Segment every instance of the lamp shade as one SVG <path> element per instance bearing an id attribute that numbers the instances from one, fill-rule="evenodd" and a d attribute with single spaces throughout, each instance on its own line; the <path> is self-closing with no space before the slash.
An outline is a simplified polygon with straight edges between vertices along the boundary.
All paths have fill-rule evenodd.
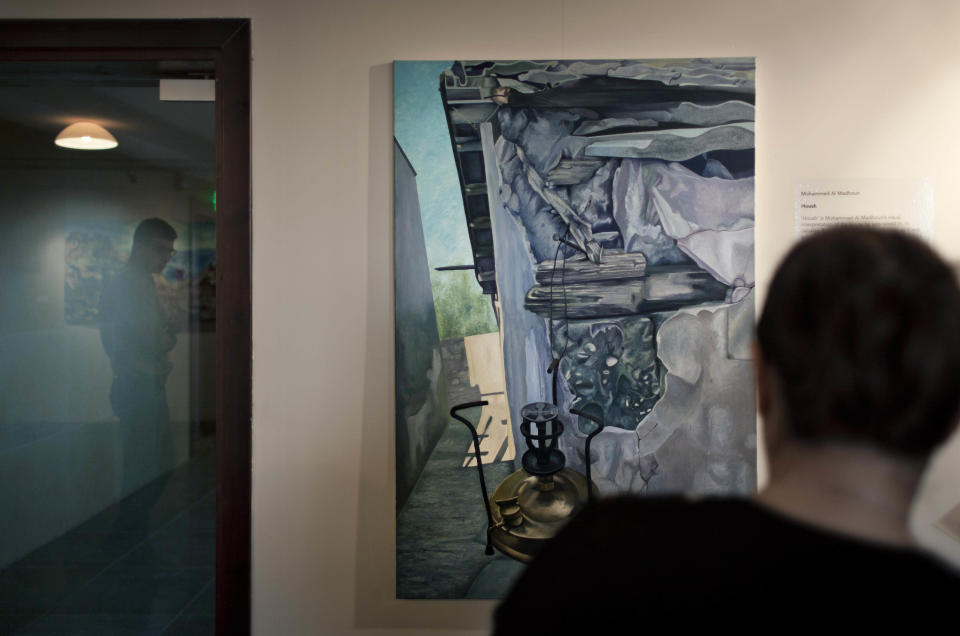
<path id="1" fill-rule="evenodd" d="M 114 136 L 104 128 L 92 122 L 82 121 L 68 126 L 59 133 L 55 140 L 56 145 L 67 148 L 86 150 L 98 150 L 111 149 L 117 147 L 118 143 Z"/>

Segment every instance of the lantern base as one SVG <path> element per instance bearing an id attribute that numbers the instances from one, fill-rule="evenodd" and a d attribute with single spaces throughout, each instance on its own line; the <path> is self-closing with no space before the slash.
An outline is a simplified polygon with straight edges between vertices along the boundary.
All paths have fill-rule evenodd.
<path id="1" fill-rule="evenodd" d="M 491 497 L 491 512 L 494 524 L 491 534 L 491 541 L 495 547 L 505 554 L 522 562 L 529 562 L 549 539 L 553 538 L 559 531 L 588 501 L 588 487 L 586 478 L 580 473 L 568 468 L 564 468 L 554 474 L 545 476 L 532 475 L 522 469 L 514 472 L 502 481 Z M 593 484 L 593 493 L 598 492 Z"/>

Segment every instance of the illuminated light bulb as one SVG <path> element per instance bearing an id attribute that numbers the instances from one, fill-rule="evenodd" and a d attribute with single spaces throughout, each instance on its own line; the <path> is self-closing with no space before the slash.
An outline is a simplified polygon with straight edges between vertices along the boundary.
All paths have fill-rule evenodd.
<path id="1" fill-rule="evenodd" d="M 88 150 L 103 150 L 117 147 L 118 143 L 115 137 L 104 128 L 92 122 L 82 121 L 70 125 L 61 131 L 55 140 L 55 144 L 66 148 Z"/>

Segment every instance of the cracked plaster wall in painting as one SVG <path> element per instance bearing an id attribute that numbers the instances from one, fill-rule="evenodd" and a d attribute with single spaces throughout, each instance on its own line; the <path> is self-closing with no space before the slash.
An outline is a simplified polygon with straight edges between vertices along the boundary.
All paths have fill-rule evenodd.
<path id="1" fill-rule="evenodd" d="M 490 128 L 486 148 L 495 149 L 496 175 L 488 177 L 502 321 L 507 386 L 511 413 L 530 401 L 551 399 L 547 369 L 554 355 L 560 360 L 557 402 L 565 413 L 573 406 L 603 416 L 608 428 L 592 442 L 593 477 L 602 491 L 717 493 L 746 494 L 756 488 L 755 412 L 748 346 L 753 326 L 753 105 L 738 99 L 720 100 L 709 93 L 712 82 L 752 92 L 750 64 L 741 61 L 726 69 L 722 61 L 675 61 L 674 65 L 564 62 L 517 76 L 517 81 L 554 81 L 549 98 L 529 99 L 531 106 L 502 106 L 497 113 L 500 135 L 494 145 Z M 555 271 L 548 291 L 551 315 L 535 315 L 525 295 L 536 285 L 538 268 L 582 256 L 565 246 L 557 253 L 558 235 L 580 245 L 587 260 L 604 260 L 604 254 L 641 254 L 650 273 L 679 268 L 706 276 L 714 287 L 698 283 L 708 296 L 694 294 L 666 310 L 631 313 L 621 305 L 596 309 L 612 297 L 629 304 L 632 295 L 616 295 L 626 280 L 598 282 L 603 295 L 587 299 L 571 313 L 569 294 L 576 284 L 558 285 Z M 696 84 L 706 91 L 704 100 L 668 104 L 561 108 L 564 81 L 579 81 L 598 69 L 609 77 Z M 571 466 L 583 471 L 583 434 L 569 425 L 560 444 Z M 500 83 L 523 91 L 518 83 Z"/>

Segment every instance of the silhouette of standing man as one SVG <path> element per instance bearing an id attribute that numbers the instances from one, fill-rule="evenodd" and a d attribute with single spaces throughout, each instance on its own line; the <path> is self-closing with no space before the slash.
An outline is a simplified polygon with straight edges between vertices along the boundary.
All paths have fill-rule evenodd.
<path id="1" fill-rule="evenodd" d="M 161 454 L 172 449 L 169 412 L 165 387 L 171 368 L 169 353 L 176 343 L 176 331 L 158 299 L 153 275 L 161 272 L 174 253 L 173 244 L 178 235 L 173 227 L 158 217 L 141 221 L 134 233 L 132 250 L 128 263 L 105 284 L 101 295 L 99 312 L 101 342 L 110 361 L 113 377 L 110 393 L 110 401 L 114 414 L 119 418 L 123 445 L 123 494 L 128 493 L 157 476 L 161 469 L 170 465 Z"/>

